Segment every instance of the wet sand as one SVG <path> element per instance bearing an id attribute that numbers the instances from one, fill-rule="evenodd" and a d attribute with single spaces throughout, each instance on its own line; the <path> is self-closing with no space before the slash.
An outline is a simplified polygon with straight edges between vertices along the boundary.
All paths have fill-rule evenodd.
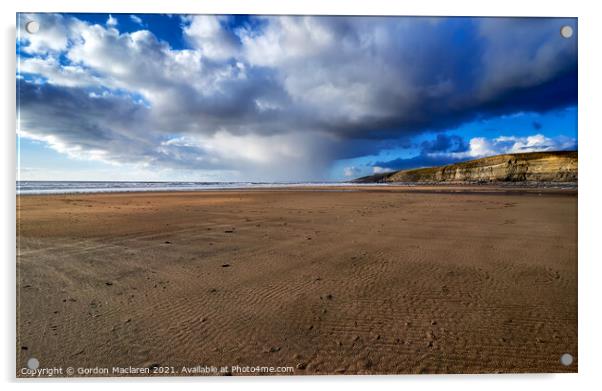
<path id="1" fill-rule="evenodd" d="M 466 186 L 448 191 L 436 187 L 390 188 L 307 189 L 21 196 L 17 201 L 17 377 L 30 357 L 38 358 L 41 367 L 121 367 L 148 368 L 171 367 L 179 375 L 183 366 L 291 366 L 295 375 L 314 374 L 492 373 L 507 372 L 577 372 L 577 360 L 569 367 L 560 364 L 560 356 L 567 352 L 577 358 L 577 198 L 575 190 L 512 190 Z"/>

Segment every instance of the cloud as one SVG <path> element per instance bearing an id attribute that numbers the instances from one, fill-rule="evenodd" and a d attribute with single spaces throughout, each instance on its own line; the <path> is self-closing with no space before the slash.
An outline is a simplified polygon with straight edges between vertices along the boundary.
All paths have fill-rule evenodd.
<path id="1" fill-rule="evenodd" d="M 394 169 L 386 167 L 374 166 L 373 165 L 372 170 L 373 174 L 380 174 L 389 172 L 394 171 Z"/>
<path id="2" fill-rule="evenodd" d="M 19 84 L 18 106 L 20 110 L 20 134 L 32 139 L 44 141 L 57 151 L 75 158 L 87 159 L 91 157 L 108 162 L 123 162 L 131 160 L 145 164 L 152 155 L 158 139 L 144 131 L 148 126 L 147 118 L 148 110 L 144 105 L 133 102 L 129 97 L 116 95 L 108 93 L 100 95 L 88 93 L 79 88 L 69 87 L 60 87 L 50 84 L 38 84 L 23 82 Z"/>
<path id="3" fill-rule="evenodd" d="M 39 14 L 19 14 L 18 21 L 19 26 L 18 30 L 20 33 L 18 43 L 22 48 L 25 53 L 41 56 L 50 54 L 55 55 L 67 49 L 68 43 L 77 36 L 78 29 L 85 24 L 77 19 L 59 14 L 50 14 L 43 13 Z M 40 26 L 38 33 L 34 34 L 29 34 L 25 33 L 25 24 L 31 20 L 37 21 Z"/>
<path id="4" fill-rule="evenodd" d="M 372 169 L 375 174 L 380 173 L 401 170 L 418 168 L 440 166 L 466 160 L 458 157 L 444 156 L 433 156 L 426 154 L 421 154 L 414 157 L 408 158 L 399 158 L 387 161 L 380 161 L 373 163 Z"/>
<path id="5" fill-rule="evenodd" d="M 118 20 L 110 15 L 109 16 L 106 22 L 106 25 L 110 27 L 114 27 L 118 25 Z"/>
<path id="6" fill-rule="evenodd" d="M 130 15 L 130 19 L 135 23 L 142 26 L 143 25 L 143 21 L 139 16 L 135 15 Z"/>
<path id="7" fill-rule="evenodd" d="M 438 134 L 435 140 L 428 141 L 424 141 L 421 145 L 423 151 L 427 153 L 440 152 L 450 152 L 454 153 L 467 151 L 469 147 L 461 136 L 453 135 Z"/>
<path id="8" fill-rule="evenodd" d="M 347 178 L 353 178 L 357 177 L 361 174 L 362 170 L 361 168 L 353 166 L 348 166 L 350 167 L 345 167 L 343 170 L 343 175 Z"/>
<path id="9" fill-rule="evenodd" d="M 56 58 L 50 56 L 45 58 L 37 57 L 25 58 L 20 61 L 20 72 L 25 73 L 39 75 L 45 79 L 48 83 L 66 87 L 85 86 L 91 86 L 98 85 L 101 81 L 79 66 L 75 65 L 69 65 L 61 66 Z"/>
<path id="10" fill-rule="evenodd" d="M 226 24 L 228 20 L 228 16 L 197 15 L 195 16 L 188 16 L 183 18 L 186 24 L 183 30 L 184 36 L 191 42 L 193 47 L 197 48 L 203 55 L 210 59 L 217 60 L 224 60 L 236 57 L 239 47 L 239 41 L 237 36 L 226 28 Z"/>
<path id="11" fill-rule="evenodd" d="M 76 159 L 92 159 L 114 164 L 136 163 L 143 168 L 156 167 L 178 169 L 209 170 L 228 170 L 234 173 L 244 165 L 247 177 L 237 177 L 242 180 L 251 178 L 258 180 L 268 173 L 275 179 L 284 181 L 294 177 L 307 177 L 320 168 L 325 166 L 327 162 L 317 156 L 312 162 L 306 162 L 307 150 L 326 156 L 327 140 L 297 133 L 262 135 L 249 134 L 235 135 L 223 130 L 207 135 L 197 134 L 173 135 L 155 131 L 153 118 L 149 114 L 150 109 L 142 102 L 134 102 L 127 96 L 106 93 L 102 94 L 86 93 L 78 88 L 62 88 L 49 84 L 22 83 L 18 103 L 21 110 L 20 135 L 32 139 L 46 142 L 52 149 Z M 39 123 L 44 123 L 44 132 L 38 131 Z"/>
<path id="12" fill-rule="evenodd" d="M 477 137 L 471 139 L 469 149 L 465 152 L 458 153 L 436 154 L 439 156 L 447 156 L 457 158 L 474 158 L 507 153 L 519 153 L 543 151 L 572 150 L 577 149 L 577 141 L 573 138 L 562 136 L 551 138 L 547 137 L 542 134 L 536 134 L 524 137 L 508 136 L 500 136 L 495 138 Z"/>
<path id="13" fill-rule="evenodd" d="M 251 17 L 247 23 L 234 25 L 232 17 L 205 15 L 183 17 L 181 33 L 190 47 L 177 50 L 145 29 L 128 33 L 118 31 L 117 20 L 109 15 L 106 25 L 92 24 L 67 15 L 35 14 L 22 17 L 40 19 L 43 33 L 20 38 L 21 72 L 26 78 L 19 83 L 22 128 L 28 137 L 51 141 L 56 148 L 83 156 L 90 150 L 108 161 L 203 170 L 230 170 L 270 180 L 283 166 L 292 171 L 290 179 L 319 179 L 334 160 L 374 153 L 384 146 L 404 142 L 419 134 L 453 128 L 467 121 L 523 111 L 546 111 L 576 103 L 577 51 L 576 41 L 557 38 L 560 25 L 575 23 L 572 19 L 446 18 L 308 17 Z M 443 135 L 422 146 L 426 153 L 466 154 L 474 150 L 460 139 Z"/>
<path id="14" fill-rule="evenodd" d="M 536 134 L 525 137 L 503 136 L 495 138 L 491 141 L 484 139 L 484 143 L 489 145 L 485 148 L 489 151 L 493 151 L 496 153 L 511 153 L 530 152 L 543 151 L 566 150 L 576 149 L 577 143 L 575 139 L 566 137 L 549 138 L 541 134 Z M 471 150 L 473 149 L 471 143 Z"/>
<path id="15" fill-rule="evenodd" d="M 408 158 L 398 158 L 387 161 L 378 161 L 370 164 L 373 173 L 377 174 L 396 170 L 436 166 L 443 165 L 465 160 L 470 153 L 475 152 L 470 148 L 474 147 L 471 143 L 467 143 L 462 137 L 457 135 L 437 134 L 435 139 L 423 141 L 420 145 L 420 150 L 419 155 Z"/>

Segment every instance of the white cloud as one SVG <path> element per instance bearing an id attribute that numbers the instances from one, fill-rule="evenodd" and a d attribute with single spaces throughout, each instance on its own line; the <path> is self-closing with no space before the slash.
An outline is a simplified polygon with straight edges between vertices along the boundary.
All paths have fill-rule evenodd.
<path id="1" fill-rule="evenodd" d="M 26 44 L 23 48 L 24 52 L 31 54 L 45 55 L 58 53 L 67 49 L 69 41 L 76 38 L 77 30 L 85 24 L 77 19 L 59 14 L 51 14 L 42 13 L 38 14 L 20 14 L 18 19 L 20 39 Z M 25 28 L 26 23 L 33 20 L 38 22 L 40 26 L 39 32 L 33 34 L 28 34 Z"/>
<path id="2" fill-rule="evenodd" d="M 477 157 L 488 156 L 497 154 L 497 152 L 493 142 L 487 138 L 481 137 L 477 137 L 471 139 L 469 143 L 469 149 L 467 152 L 457 153 L 457 155 L 465 154 L 466 156 Z"/>
<path id="3" fill-rule="evenodd" d="M 527 152 L 558 150 L 569 148 L 577 144 L 575 139 L 561 137 L 552 139 L 540 134 L 536 134 L 525 137 L 499 137 L 494 140 L 497 145 L 512 145 L 506 150 L 510 153 Z"/>
<path id="4" fill-rule="evenodd" d="M 81 67 L 76 65 L 71 65 L 61 66 L 59 62 L 53 57 L 42 58 L 38 57 L 24 58 L 20 62 L 20 71 L 23 73 L 28 73 L 42 75 L 47 79 L 49 83 L 69 87 L 98 85 L 100 80 Z"/>
<path id="5" fill-rule="evenodd" d="M 340 132 L 352 132 L 355 126 L 370 117 L 376 125 L 376 120 L 386 121 L 392 116 L 403 115 L 404 107 L 390 108 L 382 100 L 395 101 L 402 105 L 415 99 L 412 94 L 416 92 L 410 80 L 416 69 L 399 67 L 394 58 L 396 52 L 403 51 L 403 39 L 391 38 L 404 33 L 406 21 L 375 20 L 368 18 L 349 19 L 333 17 L 284 17 L 262 19 L 266 24 L 259 35 L 255 30 L 243 29 L 238 32 L 245 58 L 251 65 L 274 68 L 282 86 L 295 104 L 325 125 L 340 124 Z M 416 24 L 421 26 L 423 21 Z"/>
<path id="6" fill-rule="evenodd" d="M 110 27 L 114 27 L 118 25 L 118 20 L 110 15 L 109 16 L 106 22 L 106 25 Z"/>
<path id="7" fill-rule="evenodd" d="M 227 17 L 223 16 L 207 15 L 195 15 L 183 18 L 187 24 L 183 30 L 184 36 L 205 56 L 210 59 L 219 60 L 225 60 L 236 56 L 239 52 L 237 41 L 237 37 L 231 32 L 227 30 L 222 26 L 222 22 L 225 22 Z"/>
<path id="8" fill-rule="evenodd" d="M 268 24 L 260 35 L 251 30 L 241 30 L 240 34 L 246 56 L 251 64 L 265 66 L 278 66 L 304 60 L 323 53 L 327 53 L 335 45 L 340 45 L 335 32 L 329 25 L 327 19 L 311 17 L 294 17 L 284 16 L 279 18 L 262 18 Z"/>
<path id="9" fill-rule="evenodd" d="M 36 141 L 42 141 L 52 149 L 58 152 L 66 155 L 74 159 L 89 160 L 96 160 L 111 164 L 115 164 L 115 162 L 106 158 L 106 151 L 99 149 L 83 149 L 80 145 L 68 144 L 62 141 L 61 138 L 53 135 L 45 135 L 41 136 L 22 129 L 19 133 L 19 137 L 24 137 Z"/>
<path id="10" fill-rule="evenodd" d="M 343 173 L 344 177 L 351 178 L 353 178 L 359 176 L 361 172 L 361 168 L 353 166 L 348 166 L 343 169 Z"/>
<path id="11" fill-rule="evenodd" d="M 540 134 L 533 135 L 520 137 L 514 136 L 501 136 L 494 138 L 476 137 L 471 139 L 469 143 L 469 149 L 464 152 L 439 152 L 426 154 L 430 157 L 449 157 L 455 159 L 462 159 L 477 158 L 501 154 L 512 153 L 520 153 L 544 151 L 553 151 L 560 150 L 575 149 L 577 145 L 577 140 L 573 138 L 562 136 L 550 138 Z"/>
<path id="12" fill-rule="evenodd" d="M 141 25 L 143 25 L 143 22 L 141 18 L 136 15 L 130 15 L 130 19 L 135 23 Z"/>
<path id="13" fill-rule="evenodd" d="M 372 168 L 373 174 L 379 174 L 383 173 L 392 172 L 393 170 L 389 168 L 385 168 L 378 166 L 373 166 Z"/>

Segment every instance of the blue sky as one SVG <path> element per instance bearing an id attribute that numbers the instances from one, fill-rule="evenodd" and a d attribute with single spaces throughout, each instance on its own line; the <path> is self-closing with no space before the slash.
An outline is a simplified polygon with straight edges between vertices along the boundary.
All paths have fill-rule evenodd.
<path id="1" fill-rule="evenodd" d="M 127 14 L 19 14 L 19 38 L 17 44 L 20 178 L 24 180 L 220 180 L 265 181 L 342 180 L 384 171 L 443 164 L 501 153 L 577 149 L 577 26 L 575 19 L 541 18 L 287 17 Z M 22 28 L 29 20 L 39 21 L 41 30 L 31 35 Z M 576 35 L 566 40 L 558 33 L 563 25 L 572 25 Z"/>

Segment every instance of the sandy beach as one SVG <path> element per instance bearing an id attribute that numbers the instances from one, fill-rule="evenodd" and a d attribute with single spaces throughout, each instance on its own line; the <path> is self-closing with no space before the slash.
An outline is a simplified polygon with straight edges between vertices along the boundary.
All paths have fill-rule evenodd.
<path id="1" fill-rule="evenodd" d="M 345 188 L 249 190 L 19 196 L 17 204 L 17 377 L 29 358 L 38 358 L 41 367 L 174 368 L 173 375 L 183 375 L 182 367 L 260 366 L 293 368 L 276 374 L 351 374 L 577 372 L 577 190 L 503 189 L 492 187 L 364 187 Z M 576 360 L 568 368 L 559 362 L 561 354 L 569 352 Z"/>

